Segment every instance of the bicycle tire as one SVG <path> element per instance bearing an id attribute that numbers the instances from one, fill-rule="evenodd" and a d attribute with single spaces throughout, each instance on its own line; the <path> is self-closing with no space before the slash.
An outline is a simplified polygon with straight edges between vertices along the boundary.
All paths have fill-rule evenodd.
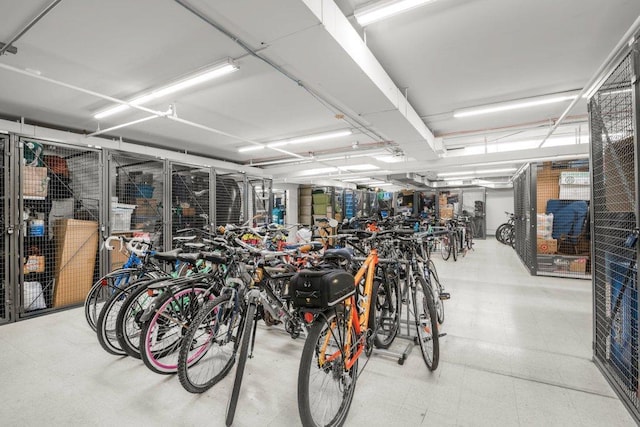
<path id="1" fill-rule="evenodd" d="M 104 304 L 113 294 L 119 288 L 127 285 L 127 283 L 132 282 L 130 274 L 140 270 L 128 269 L 130 271 L 122 270 L 118 270 L 109 273 L 99 279 L 93 284 L 86 297 L 84 303 L 84 312 L 86 321 L 93 331 L 97 331 L 97 319 Z M 125 283 L 110 283 L 118 280 L 116 279 L 122 279 Z"/>
<path id="2" fill-rule="evenodd" d="M 235 363 L 239 340 L 242 322 L 244 318 L 236 306 L 230 307 L 229 303 L 232 293 L 224 293 L 216 299 L 205 304 L 188 329 L 178 359 L 178 375 L 180 382 L 184 389 L 192 393 L 202 393 L 208 390 L 227 375 Z"/>
<path id="3" fill-rule="evenodd" d="M 458 237 L 456 232 L 451 232 L 450 242 L 451 244 L 451 252 L 453 259 L 453 261 L 457 261 L 458 256 L 457 255 L 458 248 L 457 245 Z"/>
<path id="4" fill-rule="evenodd" d="M 131 288 L 135 285 L 135 281 L 123 288 L 118 289 L 109 299 L 102 308 L 96 324 L 96 332 L 98 341 L 103 349 L 110 354 L 121 356 L 125 356 L 126 352 L 120 347 L 117 339 L 115 329 L 116 319 L 120 309 L 127 295 L 131 292 Z"/>
<path id="5" fill-rule="evenodd" d="M 344 364 L 343 353 L 339 350 L 347 347 L 344 342 L 347 332 L 347 323 L 342 315 L 333 314 L 326 318 L 320 315 L 311 326 L 302 352 L 298 375 L 298 409 L 303 426 L 342 426 L 346 419 L 352 402 L 358 375 L 358 359 L 348 370 Z M 338 408 L 330 414 L 320 406 L 331 397 L 329 388 L 336 392 L 335 405 L 330 406 Z M 351 343 L 355 343 L 357 338 L 351 327 Z M 318 356 L 319 350 L 325 348 L 324 354 L 320 357 L 324 363 L 319 362 Z M 324 356 L 337 353 L 338 357 L 331 359 Z M 317 383 L 311 380 L 319 378 Z"/>
<path id="6" fill-rule="evenodd" d="M 450 257 L 451 253 L 451 242 L 450 235 L 448 234 L 444 234 L 446 235 L 441 236 L 440 240 L 441 248 L 441 255 L 443 259 L 443 260 L 447 261 Z"/>
<path id="7" fill-rule="evenodd" d="M 236 410 L 243 376 L 249 352 L 250 341 L 255 317 L 257 309 L 256 303 L 249 303 L 245 315 L 240 350 L 233 387 L 229 402 L 227 407 L 225 423 L 228 426 L 232 425 Z"/>
<path id="8" fill-rule="evenodd" d="M 193 284 L 178 290 L 174 293 L 168 292 L 158 297 L 155 312 L 149 320 L 145 322 L 141 329 L 139 349 L 144 364 L 152 371 L 159 374 L 172 374 L 177 372 L 177 366 L 178 356 L 186 331 L 202 305 L 199 297 L 207 295 L 212 299 L 207 292 L 209 286 L 205 284 Z M 183 324 L 176 323 L 177 320 Z"/>
<path id="9" fill-rule="evenodd" d="M 473 250 L 473 238 L 475 233 L 474 229 L 475 227 L 472 221 L 470 224 L 469 222 L 469 227 L 466 234 L 466 239 L 467 249 L 471 250 L 472 248 Z"/>
<path id="10" fill-rule="evenodd" d="M 129 356 L 139 359 L 141 358 L 139 348 L 140 334 L 142 327 L 142 323 L 139 318 L 154 299 L 147 294 L 147 288 L 149 281 L 145 280 L 138 283 L 135 289 L 128 295 L 118 313 L 115 329 L 116 337 L 120 346 L 126 353 Z"/>
<path id="11" fill-rule="evenodd" d="M 439 331 L 433 299 L 433 294 L 427 283 L 423 277 L 417 276 L 415 278 L 416 282 L 413 291 L 413 298 L 415 322 L 417 333 L 417 338 L 425 364 L 430 371 L 436 370 L 439 363 Z"/>
<path id="12" fill-rule="evenodd" d="M 502 232 L 503 232 L 503 229 L 509 224 L 504 223 L 500 225 L 499 225 L 495 233 L 496 241 L 497 239 L 500 243 L 504 244 Z"/>
<path id="13" fill-rule="evenodd" d="M 385 281 L 375 280 L 372 293 L 372 312 L 374 315 L 374 321 L 369 323 L 374 332 L 374 344 L 376 348 L 386 349 L 392 344 L 400 328 L 400 291 L 398 282 L 388 274 Z"/>
<path id="14" fill-rule="evenodd" d="M 443 288 L 440 282 L 435 265 L 432 260 L 427 260 L 426 267 L 427 265 L 428 276 L 430 280 L 431 286 L 433 292 L 434 298 L 433 298 L 438 322 L 441 326 L 443 324 L 445 319 L 444 302 L 440 299 L 440 295 L 443 291 Z"/>

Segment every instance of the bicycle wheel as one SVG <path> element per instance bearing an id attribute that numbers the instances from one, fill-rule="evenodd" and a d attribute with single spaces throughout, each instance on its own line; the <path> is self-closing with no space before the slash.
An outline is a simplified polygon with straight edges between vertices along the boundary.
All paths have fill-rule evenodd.
<path id="1" fill-rule="evenodd" d="M 503 235 L 504 228 L 508 226 L 508 224 L 504 223 L 500 225 L 499 225 L 495 233 L 496 240 L 503 244 L 505 243 L 503 239 L 504 236 Z"/>
<path id="2" fill-rule="evenodd" d="M 427 272 L 433 293 L 433 299 L 436 312 L 437 318 L 439 324 L 443 324 L 445 319 L 444 306 L 444 302 L 440 299 L 440 295 L 443 289 L 438 277 L 437 272 L 435 265 L 432 260 L 427 260 L 426 267 Z"/>
<path id="3" fill-rule="evenodd" d="M 449 233 L 440 237 L 441 251 L 442 258 L 446 261 L 447 260 L 448 260 L 451 254 L 451 238 Z"/>
<path id="4" fill-rule="evenodd" d="M 178 374 L 180 382 L 185 389 L 192 393 L 202 393 L 209 389 L 227 375 L 234 363 L 238 346 L 243 316 L 231 300 L 231 293 L 225 293 L 214 300 L 205 304 L 190 326 L 184 339 L 184 343 L 180 350 L 178 361 Z"/>
<path id="5" fill-rule="evenodd" d="M 126 353 L 119 345 L 116 334 L 116 320 L 120 310 L 126 298 L 131 292 L 136 285 L 135 281 L 122 288 L 118 288 L 116 291 L 103 306 L 98 317 L 96 328 L 97 337 L 100 344 L 104 350 L 111 354 L 118 355 L 126 355 Z"/>
<path id="6" fill-rule="evenodd" d="M 390 274 L 386 274 L 386 281 L 375 280 L 372 293 L 373 296 L 371 308 L 375 319 L 371 326 L 374 330 L 374 343 L 376 347 L 386 349 L 391 345 L 396 336 L 400 326 L 400 291 L 397 279 Z"/>
<path id="7" fill-rule="evenodd" d="M 348 369 L 345 364 L 344 355 L 351 356 L 350 352 L 357 339 L 353 328 L 349 329 L 343 316 L 334 314 L 326 318 L 322 315 L 312 324 L 302 352 L 298 376 L 298 407 L 301 420 L 304 426 L 341 426 L 345 421 L 352 402 L 358 374 L 358 360 Z M 345 342 L 347 337 L 351 339 Z"/>
<path id="8" fill-rule="evenodd" d="M 147 367 L 154 372 L 161 374 L 171 374 L 177 372 L 178 355 L 187 329 L 204 303 L 204 297 L 213 300 L 213 295 L 208 292 L 208 284 L 196 284 L 179 290 L 174 293 L 167 292 L 158 297 L 154 314 L 143 326 L 141 331 L 139 348 L 142 360 Z"/>
<path id="9" fill-rule="evenodd" d="M 450 235 L 451 233 L 450 239 L 449 237 L 451 248 L 451 253 L 454 261 L 457 261 L 458 243 L 458 237 L 457 232 L 451 232 Z"/>
<path id="10" fill-rule="evenodd" d="M 117 315 L 115 329 L 116 337 L 120 347 L 124 350 L 126 354 L 132 357 L 140 359 L 141 358 L 139 349 L 140 335 L 142 323 L 140 319 L 145 310 L 150 306 L 154 298 L 148 295 L 147 287 L 150 282 L 149 280 L 139 281 L 137 285 L 127 297 Z"/>
<path id="11" fill-rule="evenodd" d="M 466 232 L 466 237 L 465 235 L 467 249 L 471 250 L 473 247 L 473 239 L 475 232 L 474 227 L 475 229 L 473 222 L 471 222 Z"/>
<path id="12" fill-rule="evenodd" d="M 439 333 L 437 321 L 437 316 L 435 311 L 432 292 L 424 278 L 416 276 L 416 281 L 413 293 L 413 299 L 416 329 L 417 329 L 417 337 L 425 363 L 430 371 L 434 371 L 437 367 L 439 362 Z"/>
<path id="13" fill-rule="evenodd" d="M 107 274 L 94 283 L 86 297 L 84 303 L 84 311 L 86 320 L 92 330 L 96 331 L 97 320 L 102 308 L 108 299 L 120 288 L 126 287 L 127 284 L 136 280 L 140 270 L 119 270 Z"/>
<path id="14" fill-rule="evenodd" d="M 232 391 L 227 408 L 226 417 L 226 426 L 230 426 L 233 422 L 237 405 L 240 390 L 245 367 L 249 352 L 250 341 L 256 313 L 257 307 L 254 303 L 250 303 L 247 308 L 242 332 L 242 336 L 240 348 L 240 352 Z"/>

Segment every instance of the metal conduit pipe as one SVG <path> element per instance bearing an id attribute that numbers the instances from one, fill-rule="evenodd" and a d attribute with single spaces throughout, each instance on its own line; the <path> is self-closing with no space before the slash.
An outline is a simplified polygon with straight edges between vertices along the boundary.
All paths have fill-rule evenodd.
<path id="1" fill-rule="evenodd" d="M 349 125 L 363 129 L 367 131 L 372 139 L 383 139 L 382 136 L 367 127 L 356 118 L 346 113 L 329 101 L 325 99 L 304 84 L 301 80 L 294 76 L 272 61 L 260 55 L 246 43 L 237 36 L 226 29 L 200 11 L 195 7 L 184 0 L 174 0 L 181 6 L 232 40 L 245 50 L 249 54 L 264 62 L 271 67 L 286 77 L 294 82 L 305 90 L 324 105 L 329 107 L 333 113 L 339 113 L 344 114 L 352 122 L 348 122 Z"/>
<path id="2" fill-rule="evenodd" d="M 6 51 L 10 50 L 11 46 L 39 21 L 43 17 L 51 11 L 61 0 L 55 0 L 50 4 L 35 17 L 21 30 L 8 42 L 0 49 L 0 56 L 2 56 Z M 12 53 L 16 53 L 18 50 L 12 50 Z"/>
<path id="3" fill-rule="evenodd" d="M 618 61 L 620 56 L 623 52 L 624 46 L 628 44 L 636 38 L 640 29 L 640 15 L 625 33 L 592 77 L 576 97 L 565 110 L 538 146 L 539 149 L 544 145 L 547 140 L 555 131 L 570 112 L 577 104 L 583 96 L 588 95 L 589 97 L 593 95 L 593 91 L 604 81 L 613 70 L 612 65 Z"/>

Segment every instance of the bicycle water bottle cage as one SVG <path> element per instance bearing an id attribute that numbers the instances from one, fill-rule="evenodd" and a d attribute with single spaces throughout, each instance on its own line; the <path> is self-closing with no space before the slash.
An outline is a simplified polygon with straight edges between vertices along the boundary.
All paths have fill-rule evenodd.
<path id="1" fill-rule="evenodd" d="M 170 251 L 164 252 L 157 252 L 153 254 L 153 258 L 163 261 L 167 262 L 171 262 L 176 261 L 177 257 L 181 252 L 182 254 L 182 249 L 178 248 Z"/>

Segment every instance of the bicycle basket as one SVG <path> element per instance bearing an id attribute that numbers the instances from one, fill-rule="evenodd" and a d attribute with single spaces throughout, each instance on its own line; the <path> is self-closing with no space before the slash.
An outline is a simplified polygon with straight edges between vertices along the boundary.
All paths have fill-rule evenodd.
<path id="1" fill-rule="evenodd" d="M 289 293 L 293 306 L 297 308 L 327 308 L 333 306 L 354 294 L 356 290 L 354 283 L 354 277 L 350 274 L 340 269 L 333 269 L 331 270 L 302 270 L 292 277 L 289 287 Z"/>

